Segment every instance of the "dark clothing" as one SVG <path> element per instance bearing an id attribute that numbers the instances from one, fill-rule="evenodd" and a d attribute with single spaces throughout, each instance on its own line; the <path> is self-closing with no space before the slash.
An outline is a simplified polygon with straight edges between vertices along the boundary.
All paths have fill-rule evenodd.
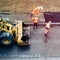
<path id="1" fill-rule="evenodd" d="M 20 39 L 25 42 L 30 38 L 28 36 L 24 36 Z"/>
<path id="2" fill-rule="evenodd" d="M 34 23 L 33 29 L 37 29 L 38 25 L 38 23 Z"/>
<path id="3" fill-rule="evenodd" d="M 50 29 L 46 27 L 47 31 L 48 30 Z"/>
<path id="4" fill-rule="evenodd" d="M 45 37 L 47 37 L 47 36 L 49 32 L 49 30 L 46 34 L 45 32 Z"/>

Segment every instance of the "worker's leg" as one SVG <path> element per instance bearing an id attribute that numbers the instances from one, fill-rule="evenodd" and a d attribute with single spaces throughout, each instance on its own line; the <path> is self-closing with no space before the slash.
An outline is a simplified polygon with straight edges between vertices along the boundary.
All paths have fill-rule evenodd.
<path id="1" fill-rule="evenodd" d="M 43 40 L 47 43 L 48 36 L 49 30 L 47 28 L 45 31 L 45 40 Z"/>
<path id="2" fill-rule="evenodd" d="M 45 36 L 46 38 L 49 32 L 49 30 L 47 28 L 45 32 Z"/>
<path id="3" fill-rule="evenodd" d="M 36 23 L 36 30 L 38 27 L 38 23 Z"/>
<path id="4" fill-rule="evenodd" d="M 33 29 L 35 29 L 35 23 L 33 23 Z"/>

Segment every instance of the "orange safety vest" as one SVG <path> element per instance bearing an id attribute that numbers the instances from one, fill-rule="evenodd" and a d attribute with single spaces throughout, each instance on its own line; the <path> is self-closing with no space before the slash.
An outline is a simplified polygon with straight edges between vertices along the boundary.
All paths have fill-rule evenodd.
<path id="1" fill-rule="evenodd" d="M 38 17 L 34 17 L 32 18 L 33 22 L 34 23 L 38 23 Z"/>

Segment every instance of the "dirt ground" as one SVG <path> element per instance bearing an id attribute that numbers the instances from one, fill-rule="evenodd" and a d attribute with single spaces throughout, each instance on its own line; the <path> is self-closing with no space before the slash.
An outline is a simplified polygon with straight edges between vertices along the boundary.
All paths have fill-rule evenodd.
<path id="1" fill-rule="evenodd" d="M 26 13 L 30 13 L 35 7 L 39 6 L 43 6 L 44 7 L 44 11 L 48 11 L 53 12 L 51 11 L 56 12 L 58 12 L 56 11 L 60 12 L 60 0 L 55 1 L 57 0 L 0 0 L 0 11 L 5 10 L 9 10 L 10 12 L 14 11 L 13 12 Z"/>

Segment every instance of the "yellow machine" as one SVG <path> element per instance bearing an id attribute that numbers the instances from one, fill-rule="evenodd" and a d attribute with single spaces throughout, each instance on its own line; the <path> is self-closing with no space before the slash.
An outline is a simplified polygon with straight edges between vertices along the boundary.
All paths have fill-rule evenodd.
<path id="1" fill-rule="evenodd" d="M 24 28 L 22 21 L 18 21 L 15 25 L 12 24 L 8 21 L 1 19 L 0 22 L 0 41 L 1 39 L 0 44 L 5 45 L 10 45 L 14 43 L 15 42 L 17 42 L 19 45 L 24 46 L 31 44 L 30 43 L 30 38 L 29 40 L 30 36 L 29 26 L 26 25 Z"/>

